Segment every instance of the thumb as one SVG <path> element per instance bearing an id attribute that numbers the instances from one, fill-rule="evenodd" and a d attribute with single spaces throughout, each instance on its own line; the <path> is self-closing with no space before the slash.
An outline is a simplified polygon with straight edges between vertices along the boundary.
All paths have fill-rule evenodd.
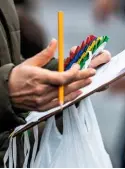
<path id="1" fill-rule="evenodd" d="M 55 53 L 57 46 L 57 41 L 56 39 L 52 39 L 50 43 L 47 48 L 42 51 L 41 52 L 37 54 L 33 57 L 29 59 L 27 59 L 26 62 L 25 60 L 23 64 L 25 64 L 35 66 L 42 67 L 46 65 L 53 57 Z"/>

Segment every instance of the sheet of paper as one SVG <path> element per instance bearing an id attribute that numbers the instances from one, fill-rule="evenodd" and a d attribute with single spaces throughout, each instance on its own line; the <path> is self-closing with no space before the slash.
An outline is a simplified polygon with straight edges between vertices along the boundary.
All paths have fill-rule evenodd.
<path id="1" fill-rule="evenodd" d="M 76 99 L 71 102 L 67 103 L 68 104 L 63 105 L 63 109 L 64 108 L 74 102 L 74 101 L 79 99 L 95 90 L 101 86 L 107 83 L 108 83 L 114 79 L 119 75 L 121 71 L 123 73 L 124 68 L 125 70 L 125 49 L 124 51 L 120 53 L 114 57 L 113 57 L 111 61 L 103 66 L 97 70 L 96 74 L 93 78 L 92 76 L 92 83 L 88 86 L 82 89 L 82 94 Z M 47 115 L 57 111 L 60 110 L 60 107 L 56 107 L 56 108 L 50 110 L 46 112 L 40 112 L 42 113 L 35 112 L 31 112 L 29 116 L 26 118 L 27 124 L 17 127 L 14 132 L 15 133 L 19 131 L 23 128 L 25 127 L 32 122 L 36 122 L 37 121 L 41 118 Z"/>

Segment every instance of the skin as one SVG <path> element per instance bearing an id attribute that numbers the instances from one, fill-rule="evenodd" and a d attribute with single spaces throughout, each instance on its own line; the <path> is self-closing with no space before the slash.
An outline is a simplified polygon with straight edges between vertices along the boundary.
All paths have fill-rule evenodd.
<path id="1" fill-rule="evenodd" d="M 100 65 L 109 61 L 111 57 L 110 53 L 106 51 L 99 55 L 93 60 L 92 61 L 89 68 L 85 70 L 79 70 L 80 68 L 78 64 L 74 64 L 72 68 L 70 70 L 61 73 L 57 71 L 51 71 L 41 68 L 50 61 L 54 55 L 57 47 L 57 42 L 54 38 L 48 47 L 44 50 L 33 57 L 25 61 L 19 65 L 14 68 L 13 69 L 10 75 L 8 85 L 9 89 L 9 93 L 13 106 L 17 108 L 21 108 L 26 110 L 37 111 L 45 111 L 59 105 L 58 98 L 58 88 L 61 84 L 65 86 L 65 103 L 74 99 L 79 96 L 81 92 L 79 89 L 84 87 L 88 85 L 92 82 L 90 78 L 96 74 L 96 72 L 95 68 Z M 73 47 L 70 52 L 71 53 L 69 54 L 74 53 L 76 47 Z"/>

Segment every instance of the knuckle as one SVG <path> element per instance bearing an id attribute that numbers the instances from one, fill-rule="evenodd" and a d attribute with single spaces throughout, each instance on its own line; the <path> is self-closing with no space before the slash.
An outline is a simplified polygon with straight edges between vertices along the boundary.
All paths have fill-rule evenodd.
<path id="1" fill-rule="evenodd" d="M 77 76 L 79 73 L 77 70 L 72 70 L 74 69 L 70 70 L 70 74 L 69 74 L 68 78 L 70 81 L 74 81 Z"/>
<path id="2" fill-rule="evenodd" d="M 74 81 L 76 75 L 72 73 L 69 73 L 65 74 L 62 78 L 62 83 L 64 84 L 68 84 Z"/>
<path id="3" fill-rule="evenodd" d="M 38 108 L 42 103 L 42 98 L 35 98 L 35 103 Z"/>
<path id="4" fill-rule="evenodd" d="M 85 77 L 90 77 L 94 75 L 95 75 L 96 72 L 95 69 L 89 68 L 90 69 L 86 70 L 85 75 Z"/>
<path id="5" fill-rule="evenodd" d="M 69 77 L 67 81 L 70 82 L 74 82 L 77 76 L 77 73 L 72 73 L 70 77 Z"/>
<path id="6" fill-rule="evenodd" d="M 62 85 L 66 84 L 67 82 L 66 78 L 62 77 L 60 82 L 61 82 Z"/>
<path id="7" fill-rule="evenodd" d="M 35 93 L 38 95 L 42 93 L 41 92 L 44 90 L 39 86 L 38 85 L 35 89 Z"/>
<path id="8" fill-rule="evenodd" d="M 59 85 L 62 85 L 66 83 L 66 82 L 65 78 L 61 75 L 59 75 L 59 76 L 56 80 Z"/>

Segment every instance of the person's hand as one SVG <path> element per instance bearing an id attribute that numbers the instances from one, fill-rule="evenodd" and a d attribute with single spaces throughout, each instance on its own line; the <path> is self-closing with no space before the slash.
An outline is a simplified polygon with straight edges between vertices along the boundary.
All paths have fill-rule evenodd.
<path id="1" fill-rule="evenodd" d="M 104 20 L 103 21 L 108 19 L 108 18 L 118 7 L 120 2 L 117 0 L 95 0 L 95 3 L 94 14 L 96 18 L 96 19 L 100 21 L 100 20 Z"/>
<path id="2" fill-rule="evenodd" d="M 96 69 L 97 67 L 109 62 L 111 59 L 111 55 L 109 51 L 105 50 L 103 50 L 103 52 L 97 56 L 93 58 L 89 66 L 89 68 L 93 68 Z M 70 55 L 74 54 L 77 47 L 78 46 L 73 46 L 75 47 L 72 47 L 70 54 Z M 104 91 L 105 90 L 109 87 L 107 86 L 105 87 L 103 87 L 98 90 L 98 92 Z"/>
<path id="3" fill-rule="evenodd" d="M 111 59 L 111 53 L 109 51 L 105 50 L 103 50 L 100 54 L 92 59 L 90 64 L 89 67 L 90 68 L 94 68 L 94 69 L 101 65 L 102 65 L 109 62 Z M 77 47 L 78 46 L 75 46 L 71 48 L 70 55 L 73 55 L 74 54 Z"/>
<path id="4" fill-rule="evenodd" d="M 92 68 L 96 68 L 104 64 L 109 62 L 111 59 L 111 55 L 109 51 L 105 50 L 103 50 L 102 53 L 101 53 L 97 56 L 92 59 L 90 64 L 89 67 Z"/>
<path id="5" fill-rule="evenodd" d="M 99 55 L 97 56 L 93 59 L 92 60 L 89 66 L 89 67 L 93 68 L 97 68 L 99 66 L 109 62 L 111 59 L 111 55 L 109 51 L 105 50 L 103 50 L 103 52 Z M 104 91 L 110 87 L 108 85 L 99 89 L 98 90 L 97 92 L 101 92 Z"/>
<path id="6" fill-rule="evenodd" d="M 17 108 L 20 108 L 33 111 L 33 110 L 38 111 L 45 111 L 59 105 L 58 96 L 58 88 L 61 84 L 65 86 L 65 102 L 71 101 L 72 100 L 79 96 L 81 93 L 78 89 L 82 88 L 91 83 L 91 81 L 90 77 L 91 77 L 96 74 L 95 73 L 95 69 L 90 68 L 82 71 L 79 70 L 79 65 L 75 64 L 70 70 L 60 73 L 61 72 L 51 71 L 41 68 L 41 67 L 48 63 L 54 55 L 57 45 L 57 41 L 53 40 L 49 46 L 43 51 L 32 58 L 27 60 L 14 68 L 13 69 L 10 75 L 8 84 L 9 88 L 9 93 L 13 106 Z"/>

